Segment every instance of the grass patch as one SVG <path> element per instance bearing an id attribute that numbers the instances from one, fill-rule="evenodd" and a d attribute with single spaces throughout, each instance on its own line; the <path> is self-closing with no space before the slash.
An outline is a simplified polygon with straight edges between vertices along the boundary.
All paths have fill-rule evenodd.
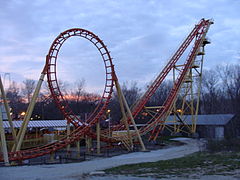
<path id="1" fill-rule="evenodd" d="M 233 152 L 215 153 L 214 154 L 203 152 L 199 152 L 182 158 L 148 163 L 144 163 L 129 165 L 125 165 L 105 170 L 109 174 L 117 174 L 137 176 L 142 176 L 140 177 L 148 176 L 157 178 L 180 177 L 186 177 L 191 178 L 198 177 L 204 175 L 210 175 L 214 174 L 219 175 L 225 175 L 227 172 L 228 176 L 230 172 L 240 168 L 240 153 Z"/>
<path id="2" fill-rule="evenodd" d="M 209 140 L 206 145 L 206 147 L 207 151 L 212 152 L 229 151 L 234 151 L 239 152 L 240 150 L 240 139 L 224 139 L 222 140 Z"/>

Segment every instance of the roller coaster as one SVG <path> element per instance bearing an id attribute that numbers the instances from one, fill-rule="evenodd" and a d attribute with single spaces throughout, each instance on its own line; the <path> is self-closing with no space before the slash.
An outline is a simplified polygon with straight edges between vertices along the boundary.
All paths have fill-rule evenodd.
<path id="1" fill-rule="evenodd" d="M 6 149 L 0 156 L 0 160 L 3 161 L 8 158 L 10 162 L 19 161 L 37 157 L 53 153 L 68 146 L 73 143 L 80 140 L 81 137 L 88 136 L 112 144 L 120 142 L 128 149 L 131 150 L 133 146 L 133 139 L 137 139 L 144 151 L 145 147 L 141 137 L 145 135 L 149 135 L 149 140 L 156 140 L 160 133 L 166 128 L 175 132 L 185 131 L 191 134 L 195 133 L 201 87 L 202 67 L 204 52 L 204 46 L 209 43 L 206 36 L 210 26 L 214 21 L 202 19 L 195 26 L 190 33 L 170 59 L 166 65 L 153 82 L 149 85 L 147 90 L 140 99 L 135 102 L 131 107 L 129 107 L 121 89 L 114 67 L 110 53 L 103 41 L 96 35 L 88 30 L 77 28 L 67 30 L 61 33 L 53 42 L 46 57 L 46 62 L 40 77 L 35 91 L 24 118 L 22 126 L 18 133 L 15 132 L 11 117 L 8 118 L 12 130 L 15 143 L 10 152 L 6 153 Z M 65 41 L 74 36 L 87 39 L 96 47 L 100 54 L 105 67 L 105 85 L 103 93 L 96 108 L 87 120 L 83 120 L 78 116 L 74 114 L 63 95 L 60 89 L 56 71 L 57 71 L 57 58 L 62 45 Z M 71 123 L 75 128 L 72 132 L 59 141 L 30 149 L 25 150 L 21 150 L 21 146 L 27 127 L 29 121 L 41 86 L 46 75 L 51 94 L 57 106 L 69 123 Z M 111 132 L 124 131 L 129 132 L 120 136 L 112 136 L 108 135 L 107 131 L 100 134 L 100 135 L 92 130 L 98 123 L 106 119 L 106 114 L 115 86 L 122 113 L 122 117 L 119 124 L 111 127 Z M 147 107 L 146 104 L 171 72 L 175 72 L 173 76 L 173 86 L 163 104 L 156 107 Z M 145 111 L 152 115 L 146 124 L 138 129 L 135 123 L 135 119 Z M 192 48 L 183 64 L 178 64 L 179 60 L 187 48 Z M 192 121 L 191 125 L 184 122 L 184 113 L 192 114 Z M 199 84 L 195 93 L 193 93 L 193 81 L 195 77 L 194 72 L 198 75 L 197 79 Z M 170 114 L 174 116 L 173 121 L 173 125 L 169 126 L 167 120 Z M 131 124 L 134 128 L 134 131 L 130 133 L 129 127 Z M 178 98 L 181 98 L 181 102 L 178 106 Z M 5 106 L 8 113 L 8 107 L 6 102 Z M 1 90 L 3 100 L 5 95 Z M 195 94 L 196 98 L 192 97 Z"/>

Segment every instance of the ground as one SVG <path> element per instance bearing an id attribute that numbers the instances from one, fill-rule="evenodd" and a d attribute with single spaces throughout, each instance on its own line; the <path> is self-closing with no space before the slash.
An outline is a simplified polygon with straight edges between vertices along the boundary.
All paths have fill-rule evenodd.
<path id="1" fill-rule="evenodd" d="M 206 152 L 199 152 L 180 158 L 162 161 L 153 162 L 149 163 L 142 163 L 131 165 L 125 165 L 105 170 L 108 174 L 113 174 L 130 175 L 140 177 L 165 178 L 182 178 L 197 179 L 211 175 L 216 175 L 230 178 L 240 179 L 240 153 L 236 152 L 225 152 L 211 153 L 204 151 Z"/>
<path id="2" fill-rule="evenodd" d="M 147 152 L 138 152 L 126 154 L 109 158 L 101 158 L 83 162 L 79 163 L 48 165 L 25 166 L 13 167 L 0 167 L 0 180 L 25 180 L 29 179 L 34 180 L 64 179 L 71 180 L 78 180 L 82 179 L 89 180 L 117 179 L 121 180 L 128 179 L 132 180 L 143 179 L 157 179 L 153 176 L 148 178 L 146 177 L 142 177 L 125 176 L 108 174 L 104 176 L 90 176 L 89 173 L 123 165 L 129 164 L 133 164 L 147 162 L 154 162 L 162 160 L 166 160 L 183 157 L 190 154 L 197 152 L 202 149 L 202 144 L 200 141 L 186 138 L 179 138 L 178 140 L 186 143 L 185 145 Z M 205 178 L 216 179 L 223 179 L 228 176 L 218 175 L 219 176 L 210 175 L 212 176 L 202 176 Z M 171 176 L 171 178 L 175 178 Z"/>

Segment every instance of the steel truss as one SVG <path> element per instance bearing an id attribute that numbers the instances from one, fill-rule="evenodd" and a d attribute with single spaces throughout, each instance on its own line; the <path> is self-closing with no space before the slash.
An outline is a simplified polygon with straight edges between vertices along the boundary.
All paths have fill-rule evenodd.
<path id="1" fill-rule="evenodd" d="M 176 110 L 175 105 L 178 97 L 181 93 L 185 83 L 184 83 L 192 74 L 193 68 L 197 53 L 200 51 L 207 32 L 210 26 L 213 22 L 209 20 L 202 19 L 193 29 L 170 60 L 150 86 L 143 96 L 138 100 L 130 110 L 124 97 L 121 93 L 121 89 L 118 83 L 111 57 L 109 52 L 106 46 L 100 38 L 91 32 L 83 29 L 76 28 L 65 31 L 56 38 L 52 44 L 46 57 L 46 64 L 39 80 L 40 86 L 45 74 L 47 74 L 48 83 L 52 96 L 58 107 L 64 115 L 67 120 L 75 126 L 75 130 L 59 141 L 53 143 L 27 150 L 20 150 L 22 137 L 24 134 L 35 103 L 33 99 L 32 105 L 29 109 L 22 132 L 17 138 L 18 141 L 17 148 L 13 149 L 13 152 L 8 153 L 9 159 L 10 161 L 14 161 L 28 159 L 52 153 L 69 145 L 80 140 L 83 137 L 87 135 L 109 143 L 122 141 L 126 147 L 132 148 L 131 143 L 132 138 L 138 137 L 139 142 L 141 143 L 141 136 L 150 132 L 150 140 L 155 139 L 165 126 L 166 119 L 173 110 Z M 86 122 L 83 122 L 79 117 L 74 115 L 63 95 L 60 90 L 56 74 L 56 64 L 58 54 L 63 43 L 72 36 L 76 36 L 87 39 L 98 49 L 105 65 L 106 79 L 104 91 L 101 99 L 98 105 Z M 122 104 L 121 110 L 123 114 L 123 117 L 118 126 L 111 127 L 111 131 L 115 131 L 128 130 L 128 126 L 131 124 L 135 125 L 134 119 L 142 112 L 143 112 L 146 104 L 159 87 L 166 77 L 176 66 L 179 59 L 194 39 L 194 44 L 184 64 L 179 70 L 178 74 L 174 82 L 174 85 L 165 101 L 148 122 L 148 123 L 139 129 L 135 126 L 135 131 L 129 135 L 129 133 L 125 136 L 118 138 L 103 135 L 100 137 L 92 132 L 92 128 L 104 118 L 113 90 L 114 83 L 117 88 Z M 185 94 L 185 102 L 181 107 L 192 107 L 191 103 L 186 103 L 189 99 L 188 95 L 191 91 L 187 90 Z M 198 102 L 195 111 L 197 112 L 199 104 Z M 198 88 L 198 93 L 200 93 L 200 88 Z M 145 149 L 144 144 L 141 149 Z M 1 155 L 0 160 L 4 160 Z M 182 111 L 187 108 L 181 108 Z M 176 126 L 175 129 L 181 129 Z M 196 128 L 193 126 L 192 131 Z M 40 87 L 35 92 L 39 91 Z"/>
<path id="2" fill-rule="evenodd" d="M 135 118 L 145 110 L 145 106 L 146 104 L 156 91 L 169 73 L 175 69 L 180 58 L 193 41 L 193 46 L 184 64 L 178 67 L 178 75 L 175 79 L 173 87 L 164 103 L 157 108 L 155 112 L 152 111 L 152 118 L 142 127 L 139 130 L 142 135 L 144 135 L 151 131 L 149 140 L 156 140 L 159 134 L 166 126 L 166 120 L 167 118 L 173 110 L 173 108 L 182 87 L 182 86 L 187 79 L 195 61 L 196 57 L 202 46 L 205 39 L 206 34 L 210 26 L 213 22 L 212 20 L 208 20 L 202 19 L 193 29 L 186 39 L 184 41 L 176 52 L 172 57 L 167 64 L 160 73 L 150 86 L 143 96 L 136 102 L 132 108 L 132 113 Z M 116 129 L 124 128 L 124 126 L 120 124 Z M 196 108 L 198 109 L 199 104 Z"/>

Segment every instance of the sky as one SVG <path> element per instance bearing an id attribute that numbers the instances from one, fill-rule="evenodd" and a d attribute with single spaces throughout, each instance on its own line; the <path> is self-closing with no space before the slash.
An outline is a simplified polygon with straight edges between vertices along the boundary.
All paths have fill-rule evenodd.
<path id="1" fill-rule="evenodd" d="M 235 64 L 239 63 L 240 59 L 240 0 L 200 0 L 196 1 L 188 0 L 123 0 L 119 1 L 115 0 L 102 1 L 98 0 L 63 0 L 59 1 L 55 0 L 0 0 L 0 74 L 7 77 L 5 73 L 10 73 L 11 81 L 21 82 L 27 78 L 37 80 L 39 77 L 45 62 L 45 57 L 54 39 L 62 32 L 71 28 L 81 28 L 89 30 L 100 37 L 107 46 L 111 54 L 117 75 L 121 83 L 126 81 L 131 82 L 135 81 L 141 86 L 143 86 L 154 78 L 161 70 L 168 60 L 195 25 L 199 22 L 201 18 L 209 19 L 213 19 L 215 23 L 211 26 L 207 35 L 211 40 L 211 45 L 207 46 L 204 65 L 204 69 L 212 69 L 218 65 Z M 94 92 L 104 87 L 104 68 L 103 63 L 97 50 L 91 43 L 83 39 L 74 37 L 75 38 L 68 39 L 61 49 L 57 64 L 57 71 L 58 79 L 71 83 L 81 79 L 85 79 L 86 86 Z"/>

